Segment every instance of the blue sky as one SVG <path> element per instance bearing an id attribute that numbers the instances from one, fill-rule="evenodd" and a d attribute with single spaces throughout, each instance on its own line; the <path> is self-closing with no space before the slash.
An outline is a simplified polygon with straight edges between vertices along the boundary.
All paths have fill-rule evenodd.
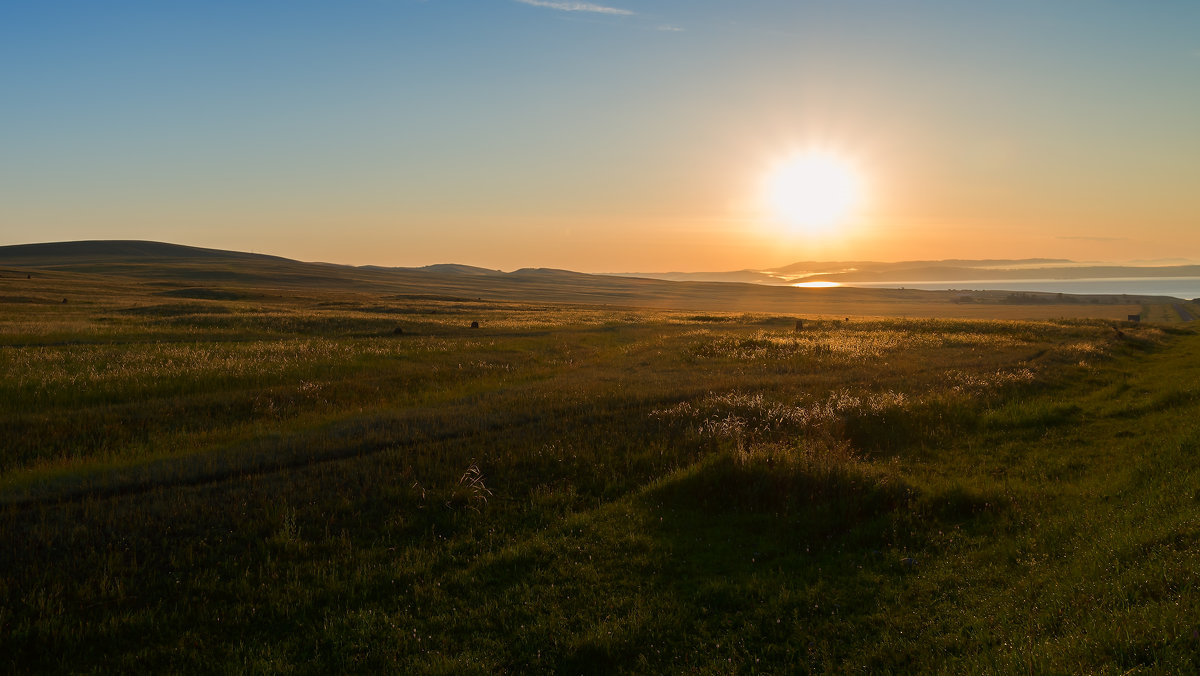
<path id="1" fill-rule="evenodd" d="M 506 269 L 534 265 L 594 271 L 735 269 L 817 258 L 873 259 L 1055 256 L 1094 260 L 1200 257 L 1200 2 L 1023 1 L 571 2 L 369 0 L 361 2 L 8 2 L 0 6 L 0 244 L 79 239 L 139 238 L 358 264 L 411 265 L 455 261 Z M 818 236 L 790 229 L 761 208 L 758 192 L 771 166 L 798 149 L 817 146 L 851 157 L 868 185 L 866 204 L 835 231 Z"/>

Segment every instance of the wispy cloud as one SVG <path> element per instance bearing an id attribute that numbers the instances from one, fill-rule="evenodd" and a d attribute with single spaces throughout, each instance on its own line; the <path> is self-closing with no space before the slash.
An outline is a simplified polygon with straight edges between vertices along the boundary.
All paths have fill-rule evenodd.
<path id="1" fill-rule="evenodd" d="M 681 27 L 672 25 L 664 24 L 656 27 L 656 31 L 667 32 L 683 32 L 686 30 Z"/>
<path id="2" fill-rule="evenodd" d="M 632 11 L 618 8 L 600 5 L 588 2 L 582 2 L 551 0 L 515 0 L 527 5 L 571 12 L 584 12 L 625 16 L 634 15 Z"/>

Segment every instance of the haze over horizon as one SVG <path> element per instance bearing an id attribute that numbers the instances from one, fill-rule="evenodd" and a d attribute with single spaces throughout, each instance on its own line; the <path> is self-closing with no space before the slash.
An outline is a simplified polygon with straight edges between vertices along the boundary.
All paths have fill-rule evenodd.
<path id="1" fill-rule="evenodd" d="M 589 272 L 761 270 L 807 260 L 899 260 L 1065 258 L 1081 261 L 1200 260 L 1200 3 L 888 2 L 573 2 L 514 0 L 472 3 L 401 0 L 388 3 L 10 3 L 0 8 L 0 71 L 6 98 L 0 117 L 0 245 L 68 240 L 141 239 L 355 265 L 410 266 L 456 263 L 496 269 L 547 267 Z M 813 204 L 836 192 L 839 202 Z"/>

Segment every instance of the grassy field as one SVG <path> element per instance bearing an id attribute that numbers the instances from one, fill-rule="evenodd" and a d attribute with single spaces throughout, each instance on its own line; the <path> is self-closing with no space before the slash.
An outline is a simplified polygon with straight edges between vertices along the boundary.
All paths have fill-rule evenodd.
<path id="1" fill-rule="evenodd" d="M 1159 325 L 1084 318 L 1045 320 L 865 317 L 887 312 L 782 314 L 645 310 L 325 288 L 307 281 L 286 286 L 227 285 L 50 270 L 0 287 L 0 668 L 11 671 L 529 673 L 797 673 L 827 671 L 989 673 L 1190 673 L 1200 668 L 1200 335 L 1164 309 Z"/>

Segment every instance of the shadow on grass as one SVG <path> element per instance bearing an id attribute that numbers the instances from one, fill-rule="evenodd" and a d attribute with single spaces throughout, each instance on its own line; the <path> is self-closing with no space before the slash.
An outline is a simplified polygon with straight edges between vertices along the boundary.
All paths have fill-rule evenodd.
<path id="1" fill-rule="evenodd" d="M 608 593 L 615 604 L 622 595 L 636 595 L 624 603 L 639 609 L 637 621 L 620 623 L 620 631 L 590 631 L 574 637 L 559 666 L 570 673 L 607 673 L 667 669 L 714 669 L 722 665 L 756 665 L 767 673 L 781 670 L 797 673 L 847 668 L 902 669 L 916 659 L 922 647 L 911 642 L 877 646 L 869 640 L 878 624 L 894 621 L 880 589 L 905 589 L 911 576 L 919 576 L 928 534 L 974 522 L 1003 509 L 995 498 L 959 485 L 922 493 L 901 479 L 893 466 L 863 462 L 844 448 L 818 452 L 776 448 L 714 455 L 668 477 L 634 499 L 636 519 L 651 541 L 634 550 L 612 554 L 611 565 L 644 584 L 634 593 L 615 579 Z M 591 537 L 611 542 L 600 522 Z M 614 623 L 606 616 L 599 627 Z"/>

